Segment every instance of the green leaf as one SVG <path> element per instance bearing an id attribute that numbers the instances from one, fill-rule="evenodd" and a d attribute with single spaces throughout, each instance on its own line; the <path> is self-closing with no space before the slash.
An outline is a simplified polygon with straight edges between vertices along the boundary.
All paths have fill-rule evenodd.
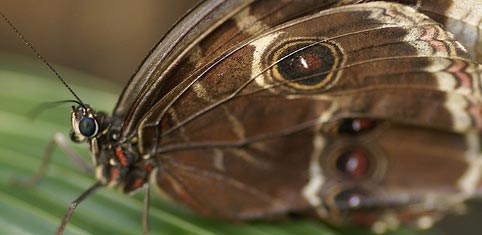
<path id="1" fill-rule="evenodd" d="M 72 99 L 71 95 L 47 68 L 39 62 L 27 62 L 10 55 L 0 57 L 0 226 L 0 234 L 54 234 L 70 202 L 96 181 L 94 177 L 81 171 L 61 150 L 55 150 L 47 175 L 37 185 L 27 188 L 12 184 L 12 178 L 26 179 L 36 171 L 42 162 L 41 156 L 51 137 L 58 132 L 68 135 L 70 127 L 70 105 L 61 105 L 33 115 L 29 113 L 44 102 Z M 368 230 L 355 228 L 333 228 L 316 220 L 302 219 L 274 222 L 230 223 L 200 216 L 168 200 L 157 193 L 153 193 L 150 214 L 152 234 L 197 234 L 201 235 L 240 234 L 266 235 L 275 234 L 315 234 L 326 235 L 349 234 L 369 234 Z M 100 190 L 80 204 L 67 227 L 65 234 L 113 234 L 122 235 L 143 233 L 141 220 L 143 204 L 143 192 L 131 197 L 121 193 L 115 189 L 105 188 Z M 117 85 L 107 83 L 90 76 L 55 66 L 67 81 L 83 100 L 99 110 L 111 111 L 122 88 Z M 89 156 L 85 145 L 72 145 L 89 162 Z M 415 234 L 412 230 L 401 230 L 396 234 Z"/>

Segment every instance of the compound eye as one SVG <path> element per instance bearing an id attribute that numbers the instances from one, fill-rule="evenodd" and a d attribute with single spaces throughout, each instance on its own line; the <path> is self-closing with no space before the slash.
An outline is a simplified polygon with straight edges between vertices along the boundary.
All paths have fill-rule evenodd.
<path id="1" fill-rule="evenodd" d="M 97 123 L 94 118 L 86 117 L 85 117 L 80 120 L 78 128 L 79 128 L 80 133 L 86 137 L 91 137 L 96 135 L 98 130 L 98 126 Z"/>

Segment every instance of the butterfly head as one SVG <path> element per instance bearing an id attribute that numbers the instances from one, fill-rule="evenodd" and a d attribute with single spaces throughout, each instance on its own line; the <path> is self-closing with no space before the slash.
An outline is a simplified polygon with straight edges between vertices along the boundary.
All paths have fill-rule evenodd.
<path id="1" fill-rule="evenodd" d="M 98 115 L 89 105 L 80 105 L 72 107 L 71 116 L 71 120 L 72 128 L 70 134 L 71 140 L 75 142 L 83 142 L 88 139 L 95 138 L 99 134 L 100 130 L 100 125 L 99 120 L 100 122 L 101 117 L 106 116 L 102 114 Z"/>
<path id="2" fill-rule="evenodd" d="M 72 123 L 72 127 L 70 136 L 73 142 L 89 142 L 92 161 L 96 169 L 96 176 L 99 181 L 107 185 L 120 187 L 124 192 L 129 193 L 134 192 L 143 187 L 148 181 L 148 176 L 153 168 L 152 161 L 147 161 L 141 158 L 133 149 L 135 145 L 132 141 L 123 143 L 117 139 L 118 133 L 112 126 L 111 122 L 112 120 L 106 113 L 100 112 L 96 112 L 93 108 L 86 104 L 80 104 L 72 109 L 71 113 Z"/>
<path id="3" fill-rule="evenodd" d="M 108 116 L 104 113 L 95 111 L 92 107 L 87 104 L 79 104 L 76 106 L 72 106 L 71 117 L 71 123 L 72 127 L 70 133 L 70 137 L 72 141 L 78 143 L 85 142 L 89 142 L 92 161 L 96 169 L 97 178 L 103 182 L 109 182 L 107 180 L 110 170 L 112 164 L 108 164 L 110 158 L 105 154 L 107 146 L 110 146 L 107 136 L 110 128 Z"/>

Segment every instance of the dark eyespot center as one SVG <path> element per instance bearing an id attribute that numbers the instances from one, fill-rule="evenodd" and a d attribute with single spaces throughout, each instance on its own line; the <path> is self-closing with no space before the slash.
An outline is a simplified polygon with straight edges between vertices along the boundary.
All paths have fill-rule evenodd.
<path id="1" fill-rule="evenodd" d="M 367 207 L 370 206 L 369 196 L 365 191 L 358 189 L 349 189 L 340 192 L 335 196 L 334 200 L 336 205 L 338 209 L 344 210 L 355 209 L 363 207 Z"/>
<path id="2" fill-rule="evenodd" d="M 295 59 L 299 60 L 294 64 L 298 67 L 295 69 L 302 73 L 309 73 L 313 70 L 322 66 L 323 65 L 323 61 L 320 55 L 316 54 L 308 53 L 303 54 L 297 56 Z"/>
<path id="3" fill-rule="evenodd" d="M 326 89 L 336 80 L 340 73 L 339 69 L 344 62 L 344 56 L 340 47 L 336 42 L 318 38 L 316 39 L 305 38 L 288 41 L 282 43 L 274 49 L 269 57 L 269 63 L 274 65 L 271 71 L 273 78 L 285 85 L 300 90 Z"/>
<path id="4" fill-rule="evenodd" d="M 281 61 L 279 62 L 277 67 L 279 72 L 285 79 L 290 80 L 299 84 L 311 86 L 322 82 L 333 67 L 335 62 L 335 59 L 330 49 L 325 46 L 318 44 L 311 46 L 308 44 L 299 44 L 292 47 L 281 53 L 280 57 Z"/>
<path id="5" fill-rule="evenodd" d="M 97 127 L 96 122 L 93 118 L 87 117 L 85 117 L 81 119 L 79 123 L 79 130 L 81 134 L 87 137 L 90 137 L 96 134 L 97 130 Z"/>
<path id="6" fill-rule="evenodd" d="M 366 177 L 370 172 L 370 158 L 368 152 L 360 148 L 356 148 L 342 153 L 339 157 L 336 162 L 336 166 L 338 170 L 342 173 L 355 179 L 360 179 Z"/>
<path id="7" fill-rule="evenodd" d="M 372 119 L 364 118 L 359 118 L 353 119 L 350 118 L 343 120 L 340 124 L 338 128 L 338 133 L 345 134 L 356 134 L 363 133 L 369 131 L 373 129 L 377 126 L 377 121 Z"/>

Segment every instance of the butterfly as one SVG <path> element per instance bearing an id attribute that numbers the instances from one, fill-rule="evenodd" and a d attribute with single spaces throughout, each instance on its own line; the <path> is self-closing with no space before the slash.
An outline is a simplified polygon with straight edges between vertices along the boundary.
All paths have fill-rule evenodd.
<path id="1" fill-rule="evenodd" d="M 170 30 L 148 56 L 124 89 L 112 114 L 101 113 L 77 97 L 71 114 L 72 122 L 71 140 L 89 144 L 97 182 L 76 200 L 67 213 L 58 231 L 62 233 L 76 205 L 98 188 L 106 185 L 117 187 L 127 194 L 157 186 L 174 199 L 202 214 L 223 219 L 242 220 L 279 218 L 291 213 L 310 215 L 332 224 L 364 224 L 380 232 L 399 224 L 416 224 L 421 227 L 427 227 L 471 198 L 479 196 L 482 164 L 479 130 L 482 126 L 480 86 L 482 54 L 481 32 L 482 1 L 431 0 L 369 1 L 344 0 L 323 1 L 267 0 L 257 1 L 202 1 Z"/>

